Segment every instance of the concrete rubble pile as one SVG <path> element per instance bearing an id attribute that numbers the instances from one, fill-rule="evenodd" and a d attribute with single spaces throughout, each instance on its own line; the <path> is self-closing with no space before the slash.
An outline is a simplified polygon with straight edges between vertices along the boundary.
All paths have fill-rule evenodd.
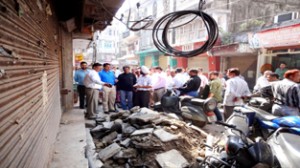
<path id="1" fill-rule="evenodd" d="M 204 149 L 202 148 L 206 137 L 200 129 L 183 121 L 177 116 L 173 114 L 169 114 L 159 113 L 146 108 L 140 108 L 136 107 L 128 111 L 122 111 L 115 113 L 96 119 L 96 124 L 90 131 L 94 141 L 94 145 L 88 145 L 90 159 L 94 163 L 89 167 L 102 167 L 106 168 L 110 167 L 119 168 L 143 167 L 156 168 L 176 168 L 193 167 L 196 163 L 196 158 L 204 155 Z"/>

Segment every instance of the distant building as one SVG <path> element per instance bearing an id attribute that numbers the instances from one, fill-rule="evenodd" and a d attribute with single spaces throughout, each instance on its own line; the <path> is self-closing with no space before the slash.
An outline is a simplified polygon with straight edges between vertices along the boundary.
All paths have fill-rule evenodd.
<path id="1" fill-rule="evenodd" d="M 112 62 L 112 61 L 117 59 L 117 55 L 119 55 L 120 49 L 119 45 L 120 43 L 120 34 L 117 23 L 115 23 L 111 25 L 113 26 L 109 26 L 104 30 L 100 32 L 101 31 L 96 31 L 94 34 L 94 40 L 96 47 L 96 57 L 98 62 Z"/>

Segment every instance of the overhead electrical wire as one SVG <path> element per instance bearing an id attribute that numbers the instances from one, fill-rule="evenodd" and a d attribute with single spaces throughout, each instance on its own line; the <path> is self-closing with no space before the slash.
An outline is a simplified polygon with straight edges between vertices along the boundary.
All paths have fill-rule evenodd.
<path id="1" fill-rule="evenodd" d="M 197 10 L 185 10 L 173 12 L 166 15 L 159 19 L 155 24 L 153 28 L 152 35 L 154 45 L 156 46 L 158 50 L 164 53 L 168 56 L 187 57 L 193 57 L 208 51 L 209 50 L 213 47 L 216 42 L 218 38 L 219 32 L 218 26 L 216 22 L 211 16 L 206 13 L 202 11 L 205 2 L 204 0 L 200 0 L 199 3 L 199 9 Z M 170 27 L 171 24 L 175 21 L 182 17 L 186 16 L 189 15 L 194 15 L 202 19 L 203 22 L 207 31 L 208 36 L 207 39 L 203 45 L 199 48 L 193 50 L 187 51 L 185 51 L 179 50 L 171 46 L 168 40 L 168 35 Z"/>

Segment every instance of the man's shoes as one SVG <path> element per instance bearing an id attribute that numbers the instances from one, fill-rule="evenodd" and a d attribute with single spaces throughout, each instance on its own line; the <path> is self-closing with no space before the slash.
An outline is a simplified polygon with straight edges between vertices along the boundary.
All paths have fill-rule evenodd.
<path id="1" fill-rule="evenodd" d="M 86 109 L 84 107 L 80 107 L 80 109 Z"/>
<path id="2" fill-rule="evenodd" d="M 105 114 L 108 114 L 110 112 L 108 111 L 104 111 Z"/>
<path id="3" fill-rule="evenodd" d="M 114 110 L 109 110 L 109 112 L 117 112 Z"/>

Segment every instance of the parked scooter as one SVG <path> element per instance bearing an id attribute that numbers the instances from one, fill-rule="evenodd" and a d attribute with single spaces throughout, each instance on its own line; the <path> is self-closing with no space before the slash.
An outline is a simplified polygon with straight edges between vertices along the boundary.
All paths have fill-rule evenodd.
<path id="1" fill-rule="evenodd" d="M 236 109 L 234 110 L 241 112 L 241 113 L 245 113 L 245 111 L 254 113 L 256 115 L 252 115 L 252 119 L 254 116 L 255 120 L 254 125 L 250 124 L 249 126 L 254 126 L 254 128 L 255 134 L 259 133 L 264 139 L 266 139 L 273 133 L 278 129 L 283 127 L 287 128 L 291 128 L 293 129 L 295 133 L 300 135 L 300 131 L 296 128 L 300 128 L 300 117 L 298 116 L 287 116 L 283 117 L 275 116 L 261 109 L 250 106 L 245 106 Z"/>
<path id="2" fill-rule="evenodd" d="M 216 121 L 216 117 L 213 111 L 217 106 L 217 102 L 216 100 L 212 98 L 204 99 L 195 98 L 188 96 L 179 96 L 181 97 L 176 96 L 176 95 L 173 90 L 167 90 L 167 91 L 162 98 L 161 100 L 162 101 L 157 103 L 153 106 L 154 110 L 159 111 L 163 111 L 167 113 L 174 113 L 180 115 L 185 120 L 191 121 L 192 123 L 193 124 L 199 127 L 204 127 L 208 122 L 212 122 Z"/>
<path id="3" fill-rule="evenodd" d="M 272 167 L 274 162 L 272 151 L 269 145 L 265 141 L 258 137 L 254 142 L 247 138 L 245 134 L 248 130 L 243 130 L 239 129 L 241 125 L 235 125 L 217 121 L 216 123 L 227 127 L 225 132 L 226 144 L 224 149 L 217 146 L 219 151 L 216 155 L 212 155 L 206 156 L 200 164 L 200 168 L 214 167 L 229 168 L 250 168 L 255 166 L 259 164 L 264 165 L 268 167 Z M 243 117 L 233 114 L 229 120 L 237 121 L 244 126 L 248 125 L 247 121 L 239 117 Z M 215 146 L 210 148 L 216 148 Z"/>
<path id="4" fill-rule="evenodd" d="M 274 155 L 276 159 L 275 160 L 275 165 L 276 167 L 289 168 L 295 168 L 299 167 L 300 155 L 300 135 L 295 133 L 296 130 L 300 130 L 299 128 L 279 128 L 274 134 L 268 138 L 267 143 L 273 148 L 271 148 Z"/>

